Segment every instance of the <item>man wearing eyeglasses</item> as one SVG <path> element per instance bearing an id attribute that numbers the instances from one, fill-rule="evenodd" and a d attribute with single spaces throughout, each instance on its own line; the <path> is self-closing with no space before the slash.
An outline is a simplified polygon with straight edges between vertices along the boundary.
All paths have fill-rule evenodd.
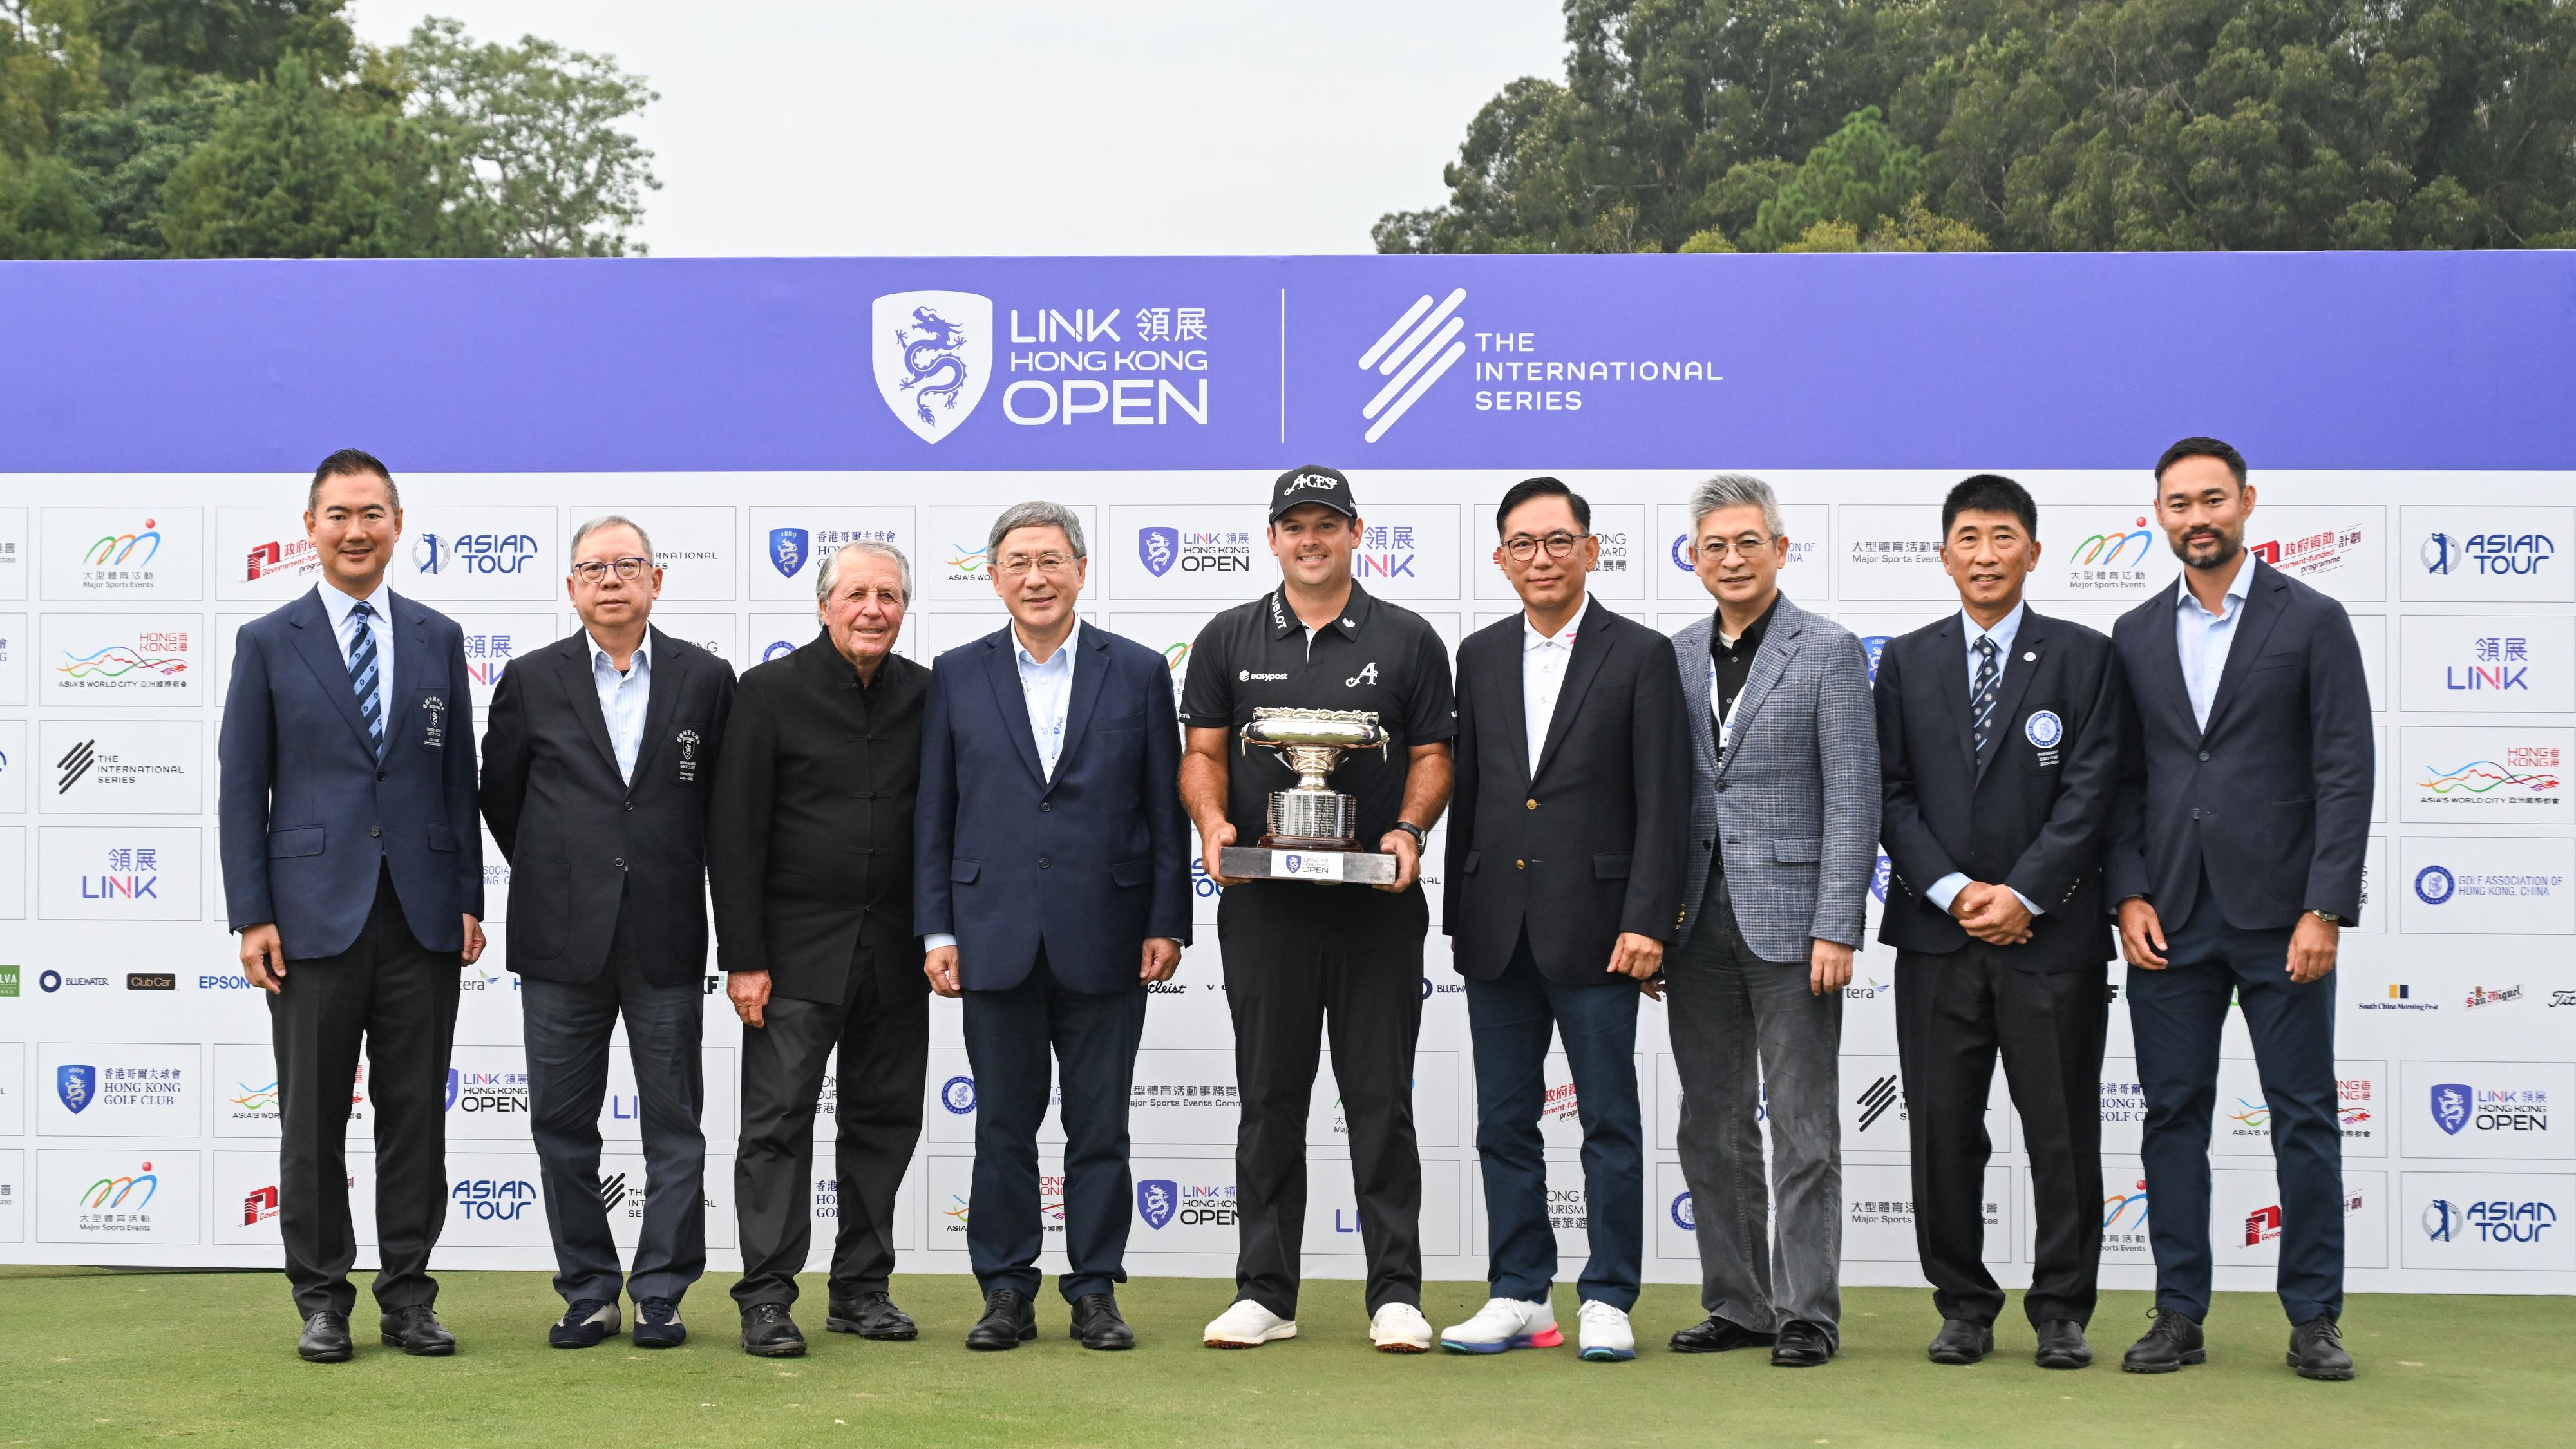
<path id="1" fill-rule="evenodd" d="M 633 1343 L 652 1349 L 685 1341 L 678 1304 L 705 1267 L 703 1091 L 700 1050 L 708 937 L 704 897 L 707 816 L 717 755 L 734 699 L 735 675 L 726 662 L 648 624 L 664 578 L 642 526 L 613 514 L 585 522 L 574 536 L 566 590 L 584 628 L 511 664 L 496 690 L 484 743 L 479 806 L 512 870 L 506 964 L 519 975 L 534 1140 L 558 1266 L 553 1284 L 568 1306 L 547 1336 L 555 1348 L 588 1348 L 619 1332 L 621 1291 L 634 1302 Z M 611 1213 L 600 1192 L 601 1115 L 614 1028 L 623 1019 L 635 1081 L 646 1171 L 635 1260 L 622 1279 Z"/>
<path id="2" fill-rule="evenodd" d="M 1590 600 L 1585 583 L 1600 554 L 1586 500 L 1550 476 L 1517 483 L 1500 501 L 1496 560 L 1525 610 L 1468 637 L 1459 649 L 1456 762 L 1443 920 L 1466 991 L 1477 1079 L 1478 1138 L 1490 1239 L 1490 1301 L 1465 1323 L 1441 1331 L 1445 1349 L 1479 1354 L 1562 1343 L 1550 1300 L 1557 1259 L 1540 1117 L 1549 1104 L 1544 1066 L 1552 1036 L 1563 1044 L 1580 1119 L 1589 1259 L 1578 1281 L 1579 1355 L 1589 1362 L 1634 1358 L 1629 1312 L 1639 1293 L 1643 1239 L 1643 1126 L 1634 1057 L 1640 990 L 1657 995 L 1665 945 L 1678 933 L 1689 814 L 1689 732 L 1665 637 Z"/>

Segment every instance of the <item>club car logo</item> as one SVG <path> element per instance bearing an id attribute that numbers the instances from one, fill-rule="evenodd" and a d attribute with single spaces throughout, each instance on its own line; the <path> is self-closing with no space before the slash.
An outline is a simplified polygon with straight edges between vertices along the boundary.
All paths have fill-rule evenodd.
<path id="1" fill-rule="evenodd" d="M 879 393 L 898 421 L 925 443 L 938 444 L 973 414 L 990 382 L 993 341 L 993 303 L 986 296 L 956 291 L 914 291 L 881 295 L 872 302 L 871 357 Z"/>

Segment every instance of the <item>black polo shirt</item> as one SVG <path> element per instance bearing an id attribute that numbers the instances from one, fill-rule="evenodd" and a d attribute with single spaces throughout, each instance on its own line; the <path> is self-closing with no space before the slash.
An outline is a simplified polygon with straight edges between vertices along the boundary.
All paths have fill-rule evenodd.
<path id="1" fill-rule="evenodd" d="M 1370 597 L 1356 581 L 1339 619 L 1311 638 L 1280 590 L 1218 615 L 1203 628 L 1193 646 L 1179 714 L 1187 728 L 1223 728 L 1235 737 L 1257 707 L 1372 711 L 1391 737 L 1383 762 L 1378 751 L 1346 753 L 1327 779 L 1331 788 L 1356 797 L 1359 848 L 1370 851 L 1400 817 L 1411 747 L 1453 740 L 1457 732 L 1452 676 L 1446 646 L 1426 620 L 1408 609 Z M 1267 832 L 1268 796 L 1298 781 L 1278 750 L 1229 744 L 1228 817 L 1241 844 L 1251 845 Z"/>

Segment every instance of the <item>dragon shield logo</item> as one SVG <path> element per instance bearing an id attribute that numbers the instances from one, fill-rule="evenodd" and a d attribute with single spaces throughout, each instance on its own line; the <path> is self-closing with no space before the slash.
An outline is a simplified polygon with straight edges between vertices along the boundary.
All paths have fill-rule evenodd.
<path id="1" fill-rule="evenodd" d="M 2472 1093 L 2466 1084 L 2434 1084 L 2430 1091 L 2430 1109 L 2436 1125 L 2447 1135 L 2456 1136 L 2470 1123 Z"/>
<path id="2" fill-rule="evenodd" d="M 879 296 L 872 304 L 871 362 L 880 394 L 897 419 L 926 443 L 940 443 L 974 412 L 989 383 L 993 339 L 991 299 L 977 294 L 947 291 L 912 291 Z"/>
<path id="3" fill-rule="evenodd" d="M 97 1075 L 95 1067 L 87 1064 L 64 1064 L 57 1067 L 56 1087 L 59 1099 L 70 1112 L 76 1115 L 85 1110 L 95 1099 L 97 1092 Z"/>
<path id="4" fill-rule="evenodd" d="M 1148 1179 L 1136 1183 L 1138 1211 L 1150 1229 L 1159 1231 L 1171 1221 L 1179 1205 L 1178 1189 L 1174 1180 Z"/>
<path id="5" fill-rule="evenodd" d="M 1166 527 L 1148 527 L 1138 530 L 1138 549 L 1140 560 L 1151 576 L 1159 578 L 1169 572 L 1179 558 L 1179 534 L 1177 529 Z"/>

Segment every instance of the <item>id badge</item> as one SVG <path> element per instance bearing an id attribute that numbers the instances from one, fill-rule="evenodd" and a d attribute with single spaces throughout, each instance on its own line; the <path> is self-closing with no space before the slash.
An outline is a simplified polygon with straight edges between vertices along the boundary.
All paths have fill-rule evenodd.
<path id="1" fill-rule="evenodd" d="M 704 740 L 695 730 L 684 728 L 673 738 L 678 751 L 676 769 L 677 783 L 686 785 L 698 783 L 701 761 L 700 748 Z"/>

